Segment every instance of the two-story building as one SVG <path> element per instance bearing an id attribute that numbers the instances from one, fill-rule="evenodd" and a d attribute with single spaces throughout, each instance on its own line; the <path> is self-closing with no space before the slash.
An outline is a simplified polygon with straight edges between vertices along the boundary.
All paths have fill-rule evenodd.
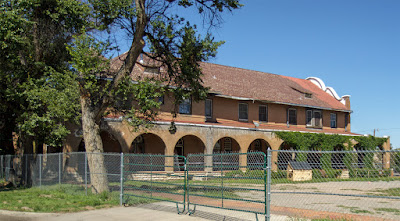
<path id="1" fill-rule="evenodd" d="M 197 102 L 187 99 L 179 105 L 176 117 L 171 113 L 175 108 L 172 96 L 167 94 L 160 98 L 161 106 L 159 118 L 153 128 L 134 132 L 127 123 L 122 121 L 121 115 L 110 115 L 103 119 L 101 136 L 103 140 L 105 152 L 144 153 L 171 155 L 177 154 L 186 156 L 190 153 L 238 152 L 243 153 L 250 151 L 261 151 L 266 152 L 267 148 L 275 150 L 292 148 L 275 135 L 275 131 L 295 131 L 307 133 L 321 133 L 347 135 L 358 135 L 351 132 L 351 121 L 350 96 L 346 95 L 341 97 L 331 87 L 327 87 L 321 79 L 314 77 L 302 79 L 209 63 L 201 63 L 204 85 L 211 88 L 208 98 L 203 101 Z M 132 75 L 157 75 L 160 68 L 141 58 L 135 67 Z M 66 143 L 66 151 L 73 152 L 82 149 L 82 137 L 77 127 L 74 133 L 68 136 Z M 272 157 L 274 169 L 288 164 L 283 159 L 278 159 L 278 154 L 274 153 Z M 384 145 L 384 149 L 390 149 L 390 140 Z M 242 166 L 247 163 L 245 157 L 239 161 Z M 119 66 L 120 59 L 115 59 L 113 65 Z M 168 161 L 164 164 L 174 164 Z M 213 162 L 203 162 L 208 165 Z"/>

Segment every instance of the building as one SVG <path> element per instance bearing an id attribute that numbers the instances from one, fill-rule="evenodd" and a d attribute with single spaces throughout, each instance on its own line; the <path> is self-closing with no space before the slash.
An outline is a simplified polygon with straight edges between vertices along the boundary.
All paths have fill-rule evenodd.
<path id="1" fill-rule="evenodd" d="M 156 127 L 146 130 L 133 132 L 127 123 L 123 122 L 118 114 L 106 116 L 103 121 L 101 134 L 106 152 L 143 153 L 170 155 L 176 154 L 186 156 L 190 153 L 236 152 L 261 151 L 265 152 L 269 148 L 275 150 L 291 148 L 275 135 L 275 131 L 291 131 L 347 135 L 351 136 L 358 135 L 351 132 L 351 119 L 350 96 L 346 95 L 341 97 L 331 87 L 327 87 L 321 79 L 314 77 L 302 79 L 208 63 L 201 63 L 204 84 L 211 88 L 208 98 L 200 102 L 193 102 L 189 98 L 179 105 L 179 112 L 175 119 L 171 111 L 175 108 L 172 98 L 167 94 L 159 100 L 162 101 L 159 120 L 155 122 Z M 157 75 L 162 69 L 147 59 L 140 58 L 135 67 L 132 75 Z M 68 136 L 64 149 L 69 152 L 78 151 L 82 140 L 79 128 L 75 128 L 73 133 Z M 246 158 L 240 158 L 239 162 L 242 166 L 247 164 Z M 273 162 L 279 161 L 278 156 L 275 152 L 272 157 Z M 390 140 L 382 148 L 390 150 Z M 273 169 L 278 169 L 279 164 L 272 163 Z M 113 65 L 118 66 L 119 59 L 113 61 Z M 165 164 L 171 165 L 175 162 L 166 160 Z M 204 164 L 212 165 L 209 159 Z"/>

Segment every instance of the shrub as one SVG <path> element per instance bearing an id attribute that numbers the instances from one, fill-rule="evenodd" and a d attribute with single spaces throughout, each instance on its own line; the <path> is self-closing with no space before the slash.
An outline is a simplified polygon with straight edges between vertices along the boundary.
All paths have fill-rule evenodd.
<path id="1" fill-rule="evenodd" d="M 242 177 L 244 176 L 244 172 L 240 170 L 233 170 L 235 171 L 230 171 L 225 173 L 225 176 L 228 177 Z"/>

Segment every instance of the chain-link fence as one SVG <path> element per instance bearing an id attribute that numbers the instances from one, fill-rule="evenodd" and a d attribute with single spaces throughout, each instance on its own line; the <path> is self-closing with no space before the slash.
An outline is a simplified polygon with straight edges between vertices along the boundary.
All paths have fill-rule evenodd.
<path id="1" fill-rule="evenodd" d="M 91 189 L 92 185 L 91 184 L 90 177 L 91 173 L 88 164 L 88 154 L 84 152 L 77 152 L 75 153 L 62 153 L 40 154 L 33 155 L 29 154 L 21 155 L 4 155 L 0 156 L 0 178 L 11 182 L 15 185 L 19 186 L 44 188 L 50 186 L 59 185 L 66 189 L 71 186 L 80 187 L 86 195 Z M 119 181 L 121 180 L 120 162 L 121 154 L 117 153 L 103 153 L 106 170 L 106 174 L 110 187 L 110 191 L 120 191 Z"/>
<path id="2" fill-rule="evenodd" d="M 199 214 L 200 208 L 207 207 L 206 211 L 222 214 L 219 210 L 230 211 L 226 216 L 237 217 L 238 213 L 247 212 L 262 214 L 266 219 L 278 215 L 303 218 L 325 218 L 359 220 L 367 218 L 374 220 L 400 220 L 400 151 L 306 151 L 284 150 L 268 150 L 267 153 L 256 152 L 242 153 L 198 154 L 190 154 L 186 157 L 178 156 L 108 153 L 103 154 L 110 191 L 120 191 L 121 202 L 129 204 L 129 197 L 146 197 L 161 201 L 178 203 L 180 213 L 184 208 L 191 213 Z M 71 185 L 78 186 L 87 191 L 91 191 L 90 169 L 88 165 L 88 153 L 74 153 L 14 156 L 8 155 L 0 156 L 0 177 L 15 184 L 39 187 L 54 185 L 66 186 Z M 254 219 L 254 216 L 243 215 L 240 219 Z"/>
<path id="3" fill-rule="evenodd" d="M 329 217 L 345 218 L 351 220 L 359 220 L 367 216 L 376 219 L 400 220 L 400 151 L 297 151 L 281 150 L 279 151 L 271 151 L 273 158 L 277 159 L 271 173 L 271 194 L 272 198 L 271 205 L 272 211 L 286 211 L 286 214 L 297 214 L 302 212 L 309 217 L 314 217 L 317 213 L 320 218 Z"/>

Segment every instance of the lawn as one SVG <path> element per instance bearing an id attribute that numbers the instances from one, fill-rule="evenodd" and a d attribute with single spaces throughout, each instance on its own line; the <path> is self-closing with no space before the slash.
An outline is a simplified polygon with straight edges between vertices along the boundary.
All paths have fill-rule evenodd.
<path id="1" fill-rule="evenodd" d="M 93 194 L 88 191 L 88 195 L 85 195 L 85 190 L 83 186 L 71 185 L 62 184 L 64 185 L 44 186 L 41 188 L 33 187 L 35 188 L 0 188 L 0 209 L 18 211 L 43 212 L 73 212 L 118 206 L 119 204 L 119 192 L 106 193 L 97 195 Z M 149 203 L 150 200 L 142 198 L 130 198 L 129 204 L 134 204 Z"/>

